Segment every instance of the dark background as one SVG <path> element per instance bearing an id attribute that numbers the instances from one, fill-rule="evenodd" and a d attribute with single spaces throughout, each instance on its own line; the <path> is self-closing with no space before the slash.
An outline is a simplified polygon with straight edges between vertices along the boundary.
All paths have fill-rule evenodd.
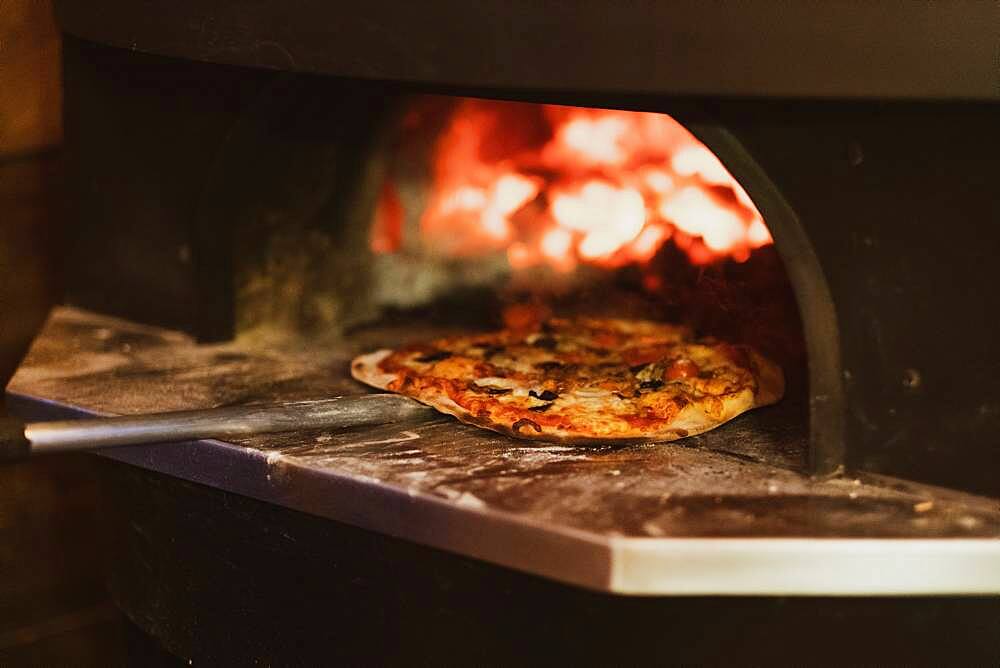
<path id="1" fill-rule="evenodd" d="M 96 459 L 82 455 L 65 455 L 0 467 L 0 666 L 114 665 L 122 662 L 124 623 L 107 596 L 102 563 Z M 58 229 L 63 219 L 61 189 L 61 119 L 60 42 L 48 0 L 5 0 L 0 3 L 0 384 L 5 384 L 50 306 L 60 297 Z"/>

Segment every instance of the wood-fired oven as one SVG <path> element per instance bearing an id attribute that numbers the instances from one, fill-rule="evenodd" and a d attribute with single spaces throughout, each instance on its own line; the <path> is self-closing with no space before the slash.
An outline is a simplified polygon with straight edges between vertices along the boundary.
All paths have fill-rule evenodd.
<path id="1" fill-rule="evenodd" d="M 881 643 L 899 653 L 910 616 L 932 614 L 950 629 L 989 601 L 747 598 L 733 601 L 675 596 L 996 594 L 1000 589 L 1000 316 L 994 261 L 999 257 L 997 12 L 989 3 L 832 5 L 664 3 L 398 3 L 102 2 L 58 4 L 63 28 L 70 225 L 66 232 L 67 305 L 56 310 L 9 387 L 9 402 L 28 417 L 145 412 L 362 393 L 346 368 L 352 354 L 438 332 L 493 326 L 528 312 L 599 313 L 686 321 L 701 331 L 753 343 L 783 363 L 789 385 L 785 400 L 705 434 L 671 444 L 595 449 L 532 445 L 439 418 L 351 430 L 119 449 L 106 453 L 119 536 L 111 588 L 134 622 L 182 657 L 281 660 L 290 656 L 405 656 L 406 646 L 430 653 L 448 636 L 456 657 L 515 656 L 541 644 L 568 657 L 615 657 L 594 635 L 602 629 L 627 656 L 723 657 L 722 649 L 675 648 L 710 623 L 749 629 L 739 648 L 761 658 L 782 656 L 768 642 L 780 624 L 799 647 L 825 628 L 867 637 L 861 621 L 880 614 Z M 372 624 L 385 624 L 401 646 L 372 648 Z M 337 649 L 324 644 L 324 601 L 332 607 Z M 660 619 L 677 631 L 667 646 L 643 645 L 662 630 Z"/>

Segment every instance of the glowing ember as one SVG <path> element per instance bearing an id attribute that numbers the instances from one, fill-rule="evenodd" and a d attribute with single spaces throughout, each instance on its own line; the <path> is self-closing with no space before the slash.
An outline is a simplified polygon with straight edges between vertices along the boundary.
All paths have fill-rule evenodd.
<path id="1" fill-rule="evenodd" d="M 675 172 L 682 176 L 698 176 L 707 183 L 712 184 L 726 185 L 735 184 L 728 172 L 717 158 L 706 148 L 702 146 L 689 146 L 677 152 L 670 161 Z"/>
<path id="2" fill-rule="evenodd" d="M 451 257 L 474 257 L 503 250 L 514 269 L 543 265 L 569 272 L 580 262 L 613 267 L 649 261 L 668 240 L 684 251 L 695 265 L 728 258 L 744 262 L 753 249 L 772 243 L 771 235 L 748 195 L 713 154 L 671 117 L 662 114 L 497 102 L 467 99 L 456 104 L 434 149 L 432 182 L 427 206 L 420 221 L 421 241 L 435 252 Z M 371 245 L 377 253 L 400 249 L 397 195 L 386 185 L 381 194 Z"/>
<path id="3" fill-rule="evenodd" d="M 660 245 L 670 237 L 670 230 L 663 225 L 656 224 L 645 227 L 634 241 L 630 244 L 629 248 L 631 256 L 638 262 L 647 262 L 654 256 Z"/>
<path id="4" fill-rule="evenodd" d="M 717 204 L 701 190 L 693 186 L 687 186 L 675 195 L 664 200 L 659 207 L 659 213 L 664 219 L 672 222 L 675 227 L 694 237 L 701 237 L 710 249 L 720 252 L 725 252 L 741 244 L 747 235 L 747 227 L 744 221 L 732 211 Z"/>
<path id="5" fill-rule="evenodd" d="M 674 182 L 670 175 L 663 169 L 651 168 L 642 173 L 643 184 L 652 191 L 661 195 L 666 193 L 674 187 Z"/>
<path id="6" fill-rule="evenodd" d="M 637 236 L 642 231 L 646 216 L 645 204 L 642 196 L 637 190 L 629 188 L 617 188 L 604 180 L 592 180 L 583 185 L 577 193 L 557 193 L 553 196 L 550 209 L 551 215 L 559 225 L 582 235 L 578 245 L 579 254 L 583 259 L 597 260 L 609 256 Z"/>
<path id="7" fill-rule="evenodd" d="M 574 241 L 572 234 L 567 230 L 560 228 L 553 228 L 546 232 L 541 239 L 540 246 L 541 252 L 554 268 L 562 272 L 569 272 L 575 267 L 576 263 L 571 252 Z"/>
<path id="8" fill-rule="evenodd" d="M 606 116 L 598 118 L 577 118 L 564 124 L 556 130 L 555 142 L 571 153 L 575 154 L 582 165 L 621 165 L 630 157 L 622 144 L 623 137 L 629 130 L 627 123 L 619 117 Z"/>

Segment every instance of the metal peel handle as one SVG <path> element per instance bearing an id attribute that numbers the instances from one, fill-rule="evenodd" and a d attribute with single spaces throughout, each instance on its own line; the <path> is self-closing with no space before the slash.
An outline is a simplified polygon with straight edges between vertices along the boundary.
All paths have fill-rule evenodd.
<path id="1" fill-rule="evenodd" d="M 258 434 L 301 430 L 336 429 L 358 426 L 384 424 L 404 419 L 431 415 L 434 410 L 408 398 L 390 394 L 373 394 L 258 406 L 240 406 L 142 415 L 32 423 L 26 424 L 7 420 L 0 451 L 5 459 L 18 459 L 34 454 L 87 450 L 130 445 L 187 441 L 208 438 L 242 437 Z"/>

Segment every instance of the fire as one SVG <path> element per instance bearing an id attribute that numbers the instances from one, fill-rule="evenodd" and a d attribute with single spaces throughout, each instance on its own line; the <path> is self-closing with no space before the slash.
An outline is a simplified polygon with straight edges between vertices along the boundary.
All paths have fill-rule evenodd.
<path id="1" fill-rule="evenodd" d="M 581 263 L 612 267 L 648 262 L 666 242 L 677 244 L 696 265 L 724 259 L 746 260 L 753 249 L 773 243 L 761 214 L 716 156 L 670 116 L 662 114 L 465 99 L 452 109 L 433 150 L 432 181 L 420 223 L 421 243 L 447 257 L 474 257 L 502 251 L 515 270 L 544 264 L 564 273 Z M 400 248 L 399 233 L 377 217 L 371 243 L 377 253 Z M 396 211 L 398 197 L 384 186 L 377 216 Z"/>
<path id="2" fill-rule="evenodd" d="M 617 187 L 603 180 L 594 179 L 585 183 L 574 192 L 555 192 L 551 198 L 550 214 L 557 224 L 568 230 L 578 232 L 580 236 L 577 249 L 583 259 L 597 260 L 611 255 L 625 244 L 637 237 L 642 230 L 646 219 L 646 207 L 642 195 L 635 189 Z"/>
<path id="3" fill-rule="evenodd" d="M 676 228 L 694 237 L 700 237 L 709 248 L 720 253 L 729 251 L 739 245 L 748 235 L 748 230 L 743 219 L 732 211 L 717 204 L 699 188 L 688 185 L 674 196 L 663 201 L 659 208 L 660 215 L 666 220 L 671 221 Z"/>
<path id="4" fill-rule="evenodd" d="M 628 125 L 623 119 L 613 116 L 606 116 L 596 118 L 578 117 L 563 124 L 556 130 L 555 145 L 568 152 L 574 154 L 582 165 L 623 165 L 629 157 L 627 149 L 622 145 L 624 137 L 629 129 Z"/>

